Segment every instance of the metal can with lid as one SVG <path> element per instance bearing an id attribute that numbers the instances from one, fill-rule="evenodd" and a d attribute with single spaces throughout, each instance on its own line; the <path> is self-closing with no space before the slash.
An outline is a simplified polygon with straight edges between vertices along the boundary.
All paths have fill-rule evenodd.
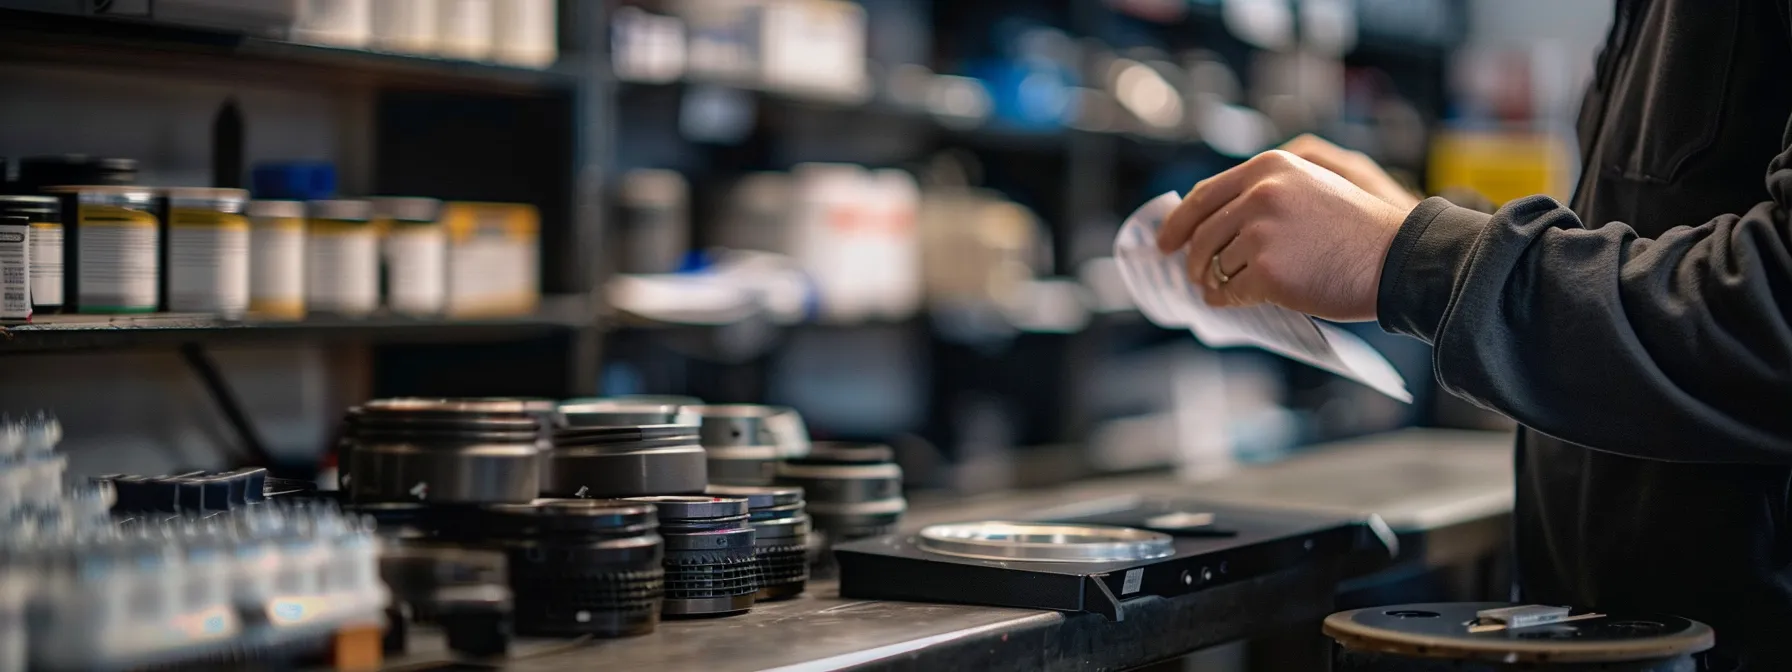
<path id="1" fill-rule="evenodd" d="M 64 237 L 60 203 L 56 197 L 39 195 L 0 195 L 0 217 L 24 217 L 28 221 L 30 232 L 28 245 L 30 262 L 29 276 L 32 310 L 33 314 L 53 314 L 61 311 L 63 303 L 64 278 L 63 273 Z"/>
<path id="2" fill-rule="evenodd" d="M 250 267 L 249 312 L 258 317 L 272 319 L 301 319 L 305 312 L 305 268 L 306 232 L 304 203 L 296 200 L 252 200 L 247 207 L 250 224 L 249 249 Z"/>
<path id="3" fill-rule="evenodd" d="M 155 191 L 136 186 L 100 185 L 45 186 L 43 192 L 59 197 L 67 235 L 64 253 L 64 310 L 83 313 L 150 313 L 157 310 L 161 271 L 159 251 L 162 241 L 155 210 Z"/>
<path id="4" fill-rule="evenodd" d="M 139 166 L 135 159 L 96 157 L 79 154 L 65 154 L 26 157 L 19 160 L 16 184 L 24 192 L 36 191 L 55 186 L 78 185 L 130 185 L 135 183 Z"/>
<path id="5" fill-rule="evenodd" d="M 28 320 L 31 316 L 29 269 L 29 223 L 26 218 L 14 216 L 0 216 L 0 320 Z"/>
<path id="6" fill-rule="evenodd" d="M 555 410 L 551 401 L 519 398 L 454 399 L 393 398 L 372 401 L 349 411 L 345 436 L 348 469 L 343 488 L 355 503 L 388 502 L 422 502 L 433 504 L 524 503 L 532 501 L 541 493 L 541 454 L 548 449 L 549 416 Z"/>
<path id="7" fill-rule="evenodd" d="M 223 188 L 169 188 L 164 190 L 163 225 L 165 233 L 162 253 L 164 308 L 171 311 L 215 313 L 229 317 L 240 317 L 248 310 L 250 289 L 249 264 L 250 227 L 245 212 L 248 196 L 247 190 Z"/>
<path id="8" fill-rule="evenodd" d="M 358 317 L 372 313 L 379 306 L 378 269 L 378 232 L 372 221 L 372 204 L 363 200 L 315 200 L 307 203 L 308 210 L 305 275 L 307 308 L 311 311 Z"/>
<path id="9" fill-rule="evenodd" d="M 447 296 L 447 228 L 438 221 L 442 202 L 429 198 L 399 197 L 372 198 L 375 213 L 384 229 L 383 252 L 383 276 L 387 306 L 394 312 L 412 315 L 437 315 L 445 309 Z"/>

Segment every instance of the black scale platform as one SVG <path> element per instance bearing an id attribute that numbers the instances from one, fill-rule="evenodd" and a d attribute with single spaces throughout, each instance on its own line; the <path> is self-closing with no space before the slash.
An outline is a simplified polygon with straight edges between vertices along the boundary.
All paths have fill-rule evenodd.
<path id="1" fill-rule="evenodd" d="M 986 521 L 926 528 L 914 534 L 894 535 L 836 546 L 842 597 L 955 603 L 1101 613 L 1112 620 L 1124 619 L 1124 601 L 1145 596 L 1173 597 L 1357 552 L 1379 547 L 1360 520 L 1342 516 L 1221 506 L 1191 500 L 1144 500 L 1122 510 L 1033 521 Z"/>

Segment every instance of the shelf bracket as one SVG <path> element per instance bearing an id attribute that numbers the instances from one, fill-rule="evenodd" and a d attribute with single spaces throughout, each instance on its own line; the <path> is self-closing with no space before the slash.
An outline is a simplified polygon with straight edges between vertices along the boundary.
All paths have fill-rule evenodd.
<path id="1" fill-rule="evenodd" d="M 198 343 L 183 343 L 179 349 L 183 359 L 199 378 L 213 402 L 236 434 L 243 449 L 247 453 L 252 465 L 266 467 L 272 464 L 271 457 L 258 432 L 244 410 L 238 398 L 223 377 L 215 362 Z"/>

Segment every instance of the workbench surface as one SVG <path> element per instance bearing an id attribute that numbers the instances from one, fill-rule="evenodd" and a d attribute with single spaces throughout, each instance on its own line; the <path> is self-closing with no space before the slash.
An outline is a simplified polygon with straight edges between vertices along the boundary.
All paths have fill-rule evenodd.
<path id="1" fill-rule="evenodd" d="M 1331 611 L 1344 559 L 1329 559 L 1171 599 L 1152 597 L 1127 601 L 1124 621 L 1111 622 L 1099 615 L 1004 608 L 841 599 L 833 582 L 811 582 L 808 593 L 793 600 L 756 605 L 750 613 L 734 617 L 663 622 L 654 634 L 633 638 L 569 643 L 530 641 L 518 643 L 502 669 L 526 672 L 563 672 L 569 669 L 732 672 L 775 670 L 795 672 L 865 668 L 915 670 L 1115 670 L 1173 658 L 1199 649 L 1315 622 Z M 918 503 L 903 527 L 908 530 L 933 522 L 1044 514 L 1051 508 L 1085 510 L 1122 505 L 1131 496 L 1213 496 L 1217 501 L 1291 504 L 1291 500 L 1326 511 L 1388 512 L 1405 534 L 1435 524 L 1453 525 L 1508 512 L 1510 504 L 1509 439 L 1477 434 L 1401 434 L 1389 441 L 1369 441 L 1319 450 L 1281 465 L 1246 469 L 1235 478 L 1208 484 L 1178 484 L 1165 475 L 1110 479 L 1050 490 Z M 429 632 L 413 633 L 412 654 L 391 662 L 407 670 L 429 669 L 429 661 L 446 659 L 439 637 Z M 1328 493 L 1314 474 L 1345 468 L 1351 473 Z"/>

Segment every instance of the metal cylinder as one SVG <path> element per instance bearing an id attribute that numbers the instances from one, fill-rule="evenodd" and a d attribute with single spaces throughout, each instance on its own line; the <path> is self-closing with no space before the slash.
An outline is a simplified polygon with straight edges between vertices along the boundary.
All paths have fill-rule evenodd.
<path id="1" fill-rule="evenodd" d="M 677 424 L 680 405 L 671 403 L 594 398 L 563 402 L 558 408 L 563 426 L 582 427 Z"/>
<path id="2" fill-rule="evenodd" d="M 515 399 L 397 399 L 374 400 L 349 412 L 345 440 L 347 472 L 343 484 L 352 502 L 416 501 L 439 504 L 526 503 L 536 498 L 541 490 L 541 454 L 547 446 L 547 426 L 553 403 L 543 400 Z"/>
<path id="3" fill-rule="evenodd" d="M 698 425 L 702 445 L 710 452 L 711 483 L 733 485 L 770 485 L 775 477 L 776 461 L 808 455 L 810 442 L 800 415 L 790 408 L 747 404 L 723 404 L 718 405 L 684 406 L 680 408 L 680 422 Z"/>
<path id="4" fill-rule="evenodd" d="M 808 456 L 777 464 L 776 483 L 803 488 L 813 528 L 810 543 L 810 558 L 818 575 L 827 576 L 832 570 L 830 550 L 834 543 L 884 535 L 894 532 L 907 506 L 902 494 L 902 470 L 892 462 L 893 451 L 882 445 L 822 442 L 815 444 Z"/>
<path id="5" fill-rule="evenodd" d="M 772 601 L 794 597 L 804 591 L 808 578 L 808 549 L 812 523 L 804 508 L 802 488 L 783 486 L 717 486 L 709 487 L 707 494 L 725 497 L 740 497 L 748 500 L 750 523 L 755 532 L 755 560 L 758 568 L 760 588 L 756 596 L 756 601 Z"/>
<path id="6" fill-rule="evenodd" d="M 505 552 L 509 571 L 509 583 L 515 607 L 512 621 L 518 635 L 556 637 L 587 635 L 605 637 L 637 635 L 652 632 L 658 624 L 664 580 L 665 542 L 659 534 L 655 507 L 645 503 L 615 500 L 542 500 L 534 504 L 488 506 L 471 520 L 471 533 Z"/>
<path id="7" fill-rule="evenodd" d="M 738 614 L 750 610 L 759 587 L 755 551 L 755 532 L 749 521 L 749 503 L 745 498 L 701 496 L 657 496 L 633 498 L 628 501 L 654 504 L 659 510 L 662 535 L 665 539 L 665 594 L 662 613 L 667 616 L 714 616 Z"/>
<path id="8" fill-rule="evenodd" d="M 687 425 L 645 425 L 632 426 L 558 427 L 554 432 L 543 477 L 543 493 L 555 497 L 610 498 L 702 493 L 708 482 L 705 450 L 698 445 L 696 427 Z"/>

